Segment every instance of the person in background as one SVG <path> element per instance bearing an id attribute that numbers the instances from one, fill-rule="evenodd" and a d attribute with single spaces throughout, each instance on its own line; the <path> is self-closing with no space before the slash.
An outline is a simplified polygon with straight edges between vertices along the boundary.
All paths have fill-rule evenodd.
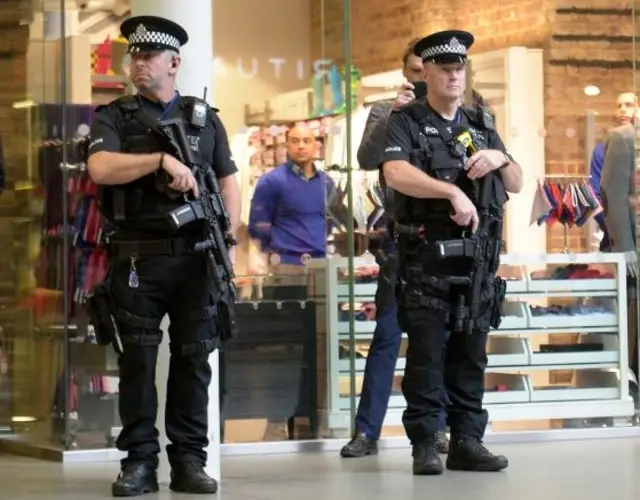
<path id="1" fill-rule="evenodd" d="M 600 202 L 602 203 L 601 183 L 602 173 L 605 157 L 605 143 L 604 141 L 596 145 L 592 153 L 590 165 L 590 182 Z M 617 101 L 616 119 L 619 126 L 632 123 L 637 110 L 637 98 L 633 92 L 627 92 L 619 95 Z M 595 218 L 599 228 L 603 233 L 603 237 L 600 244 L 600 251 L 606 252 L 611 251 L 611 241 L 609 232 L 606 226 L 604 212 L 600 212 Z"/>
<path id="2" fill-rule="evenodd" d="M 366 360 L 365 373 L 358 410 L 355 419 L 355 433 L 351 441 L 342 448 L 341 456 L 345 458 L 355 458 L 377 453 L 378 443 L 390 396 L 402 337 L 402 333 L 397 321 L 397 307 L 394 296 L 397 262 L 397 251 L 396 244 L 392 236 L 392 229 L 388 228 L 375 258 L 380 268 L 378 284 L 375 298 L 376 306 L 376 326 Z M 386 135 L 386 124 L 392 110 L 410 102 L 415 99 L 413 82 L 422 80 L 423 64 L 421 58 L 413 54 L 415 44 L 420 39 L 414 39 L 407 46 L 402 57 L 404 82 L 395 100 L 391 102 L 383 101 L 373 104 L 366 125 L 362 141 L 357 154 L 358 163 L 362 169 L 372 171 L 378 170 L 383 160 Z M 446 424 L 444 410 L 439 419 L 438 450 L 442 453 L 448 453 L 449 443 L 445 432 Z M 385 211 L 389 213 L 390 197 L 387 196 Z M 443 405 L 446 405 L 446 391 L 443 390 Z"/>
<path id="3" fill-rule="evenodd" d="M 303 123 L 295 126 L 288 133 L 287 143 L 288 161 L 262 176 L 256 186 L 252 200 L 248 228 L 250 236 L 260 242 L 263 252 L 269 254 L 270 269 L 273 274 L 288 278 L 290 286 L 302 284 L 306 260 L 310 258 L 324 258 L 326 254 L 327 228 L 326 213 L 327 195 L 334 190 L 333 180 L 321 170 L 317 169 L 314 163 L 317 153 L 316 137 L 313 130 Z"/>

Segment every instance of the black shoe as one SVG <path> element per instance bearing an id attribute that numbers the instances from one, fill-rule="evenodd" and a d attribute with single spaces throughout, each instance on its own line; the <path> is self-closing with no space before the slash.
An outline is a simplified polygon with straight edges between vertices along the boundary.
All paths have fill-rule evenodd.
<path id="1" fill-rule="evenodd" d="M 348 444 L 345 445 L 341 450 L 340 455 L 344 458 L 358 458 L 370 455 L 375 455 L 378 451 L 377 440 L 369 438 L 363 433 L 357 433 Z"/>
<path id="2" fill-rule="evenodd" d="M 154 493 L 159 491 L 156 471 L 154 467 L 143 463 L 127 464 L 122 470 L 117 479 L 112 485 L 112 496 L 117 497 L 130 497 L 142 495 L 148 493 Z"/>
<path id="3" fill-rule="evenodd" d="M 443 466 L 438 451 L 436 441 L 436 435 L 422 442 L 413 445 L 413 475 L 439 475 L 443 473 Z"/>
<path id="4" fill-rule="evenodd" d="M 449 439 L 444 431 L 439 431 L 436 436 L 436 444 L 438 453 L 443 454 L 448 454 L 450 445 Z"/>
<path id="5" fill-rule="evenodd" d="M 468 471 L 489 472 L 500 471 L 508 467 L 508 462 L 507 458 L 501 455 L 494 455 L 484 447 L 481 440 L 465 436 L 452 436 L 450 448 L 446 463 L 446 467 L 450 470 L 461 470 Z"/>
<path id="6" fill-rule="evenodd" d="M 171 475 L 170 489 L 175 492 L 195 494 L 212 494 L 217 492 L 218 484 L 216 480 L 207 475 L 202 465 L 196 462 L 187 462 L 179 464 L 172 468 Z"/>

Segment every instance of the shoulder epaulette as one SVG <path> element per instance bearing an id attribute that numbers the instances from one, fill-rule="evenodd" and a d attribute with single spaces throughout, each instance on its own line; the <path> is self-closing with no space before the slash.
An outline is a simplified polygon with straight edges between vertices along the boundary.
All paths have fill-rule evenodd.
<path id="1" fill-rule="evenodd" d="M 125 95 L 113 101 L 109 104 L 115 106 L 125 111 L 136 111 L 140 109 L 140 105 L 137 99 L 134 95 Z"/>

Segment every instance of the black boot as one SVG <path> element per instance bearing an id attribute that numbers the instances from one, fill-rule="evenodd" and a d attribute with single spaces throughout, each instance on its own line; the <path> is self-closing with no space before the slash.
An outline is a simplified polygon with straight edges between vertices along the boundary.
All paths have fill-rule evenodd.
<path id="1" fill-rule="evenodd" d="M 439 454 L 448 454 L 450 445 L 449 439 L 444 431 L 438 431 L 436 438 L 436 443 Z"/>
<path id="2" fill-rule="evenodd" d="M 439 456 L 436 441 L 436 435 L 413 445 L 413 475 L 439 475 L 443 473 L 443 466 Z"/>
<path id="3" fill-rule="evenodd" d="M 447 458 L 446 467 L 451 470 L 480 471 L 492 472 L 502 470 L 508 467 L 508 462 L 507 458 L 501 455 L 494 455 L 484 447 L 481 440 L 465 436 L 452 436 L 449 453 Z"/>
<path id="4" fill-rule="evenodd" d="M 171 476 L 170 489 L 175 492 L 195 494 L 211 494 L 217 492 L 218 485 L 217 481 L 206 474 L 202 465 L 196 462 L 187 462 L 178 464 L 171 469 Z"/>
<path id="5" fill-rule="evenodd" d="M 130 497 L 142 495 L 148 493 L 155 493 L 159 490 L 157 479 L 156 469 L 150 465 L 142 463 L 135 463 L 124 466 L 116 481 L 112 485 L 112 496 L 117 497 Z"/>
<path id="6" fill-rule="evenodd" d="M 378 453 L 377 441 L 368 437 L 363 433 L 356 433 L 351 441 L 342 448 L 340 454 L 344 458 L 358 458 L 370 455 L 374 455 Z"/>

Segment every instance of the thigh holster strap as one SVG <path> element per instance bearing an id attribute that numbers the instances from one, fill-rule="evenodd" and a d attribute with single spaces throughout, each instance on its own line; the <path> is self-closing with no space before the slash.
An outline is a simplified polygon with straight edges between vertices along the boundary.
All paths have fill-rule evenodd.
<path id="1" fill-rule="evenodd" d="M 124 310 L 120 309 L 116 313 L 116 320 L 121 322 L 129 326 L 137 329 L 148 330 L 156 330 L 160 328 L 161 319 L 153 318 L 144 318 L 130 313 Z"/>
<path id="2" fill-rule="evenodd" d="M 439 278 L 435 276 L 427 274 L 424 272 L 421 266 L 407 266 L 405 274 L 407 283 L 415 285 L 426 285 L 431 288 L 447 294 L 451 288 L 451 283 L 445 279 Z"/>
<path id="3" fill-rule="evenodd" d="M 215 306 L 207 306 L 202 308 L 186 312 L 186 313 L 178 315 L 177 317 L 172 317 L 172 322 L 177 324 L 181 324 L 205 321 L 209 320 L 213 318 L 217 315 L 217 310 Z"/>
<path id="4" fill-rule="evenodd" d="M 122 336 L 122 341 L 123 345 L 133 345 L 141 347 L 148 347 L 157 346 L 161 343 L 162 339 L 161 333 L 156 333 L 152 334 L 148 333 L 143 334 L 133 333 L 129 333 Z"/>
<path id="5" fill-rule="evenodd" d="M 195 356 L 203 354 L 207 354 L 213 352 L 218 346 L 217 339 L 210 339 L 197 342 L 190 342 L 182 345 L 174 346 L 179 348 L 180 353 L 184 356 Z M 175 352 L 173 342 L 170 347 L 172 352 Z"/>

